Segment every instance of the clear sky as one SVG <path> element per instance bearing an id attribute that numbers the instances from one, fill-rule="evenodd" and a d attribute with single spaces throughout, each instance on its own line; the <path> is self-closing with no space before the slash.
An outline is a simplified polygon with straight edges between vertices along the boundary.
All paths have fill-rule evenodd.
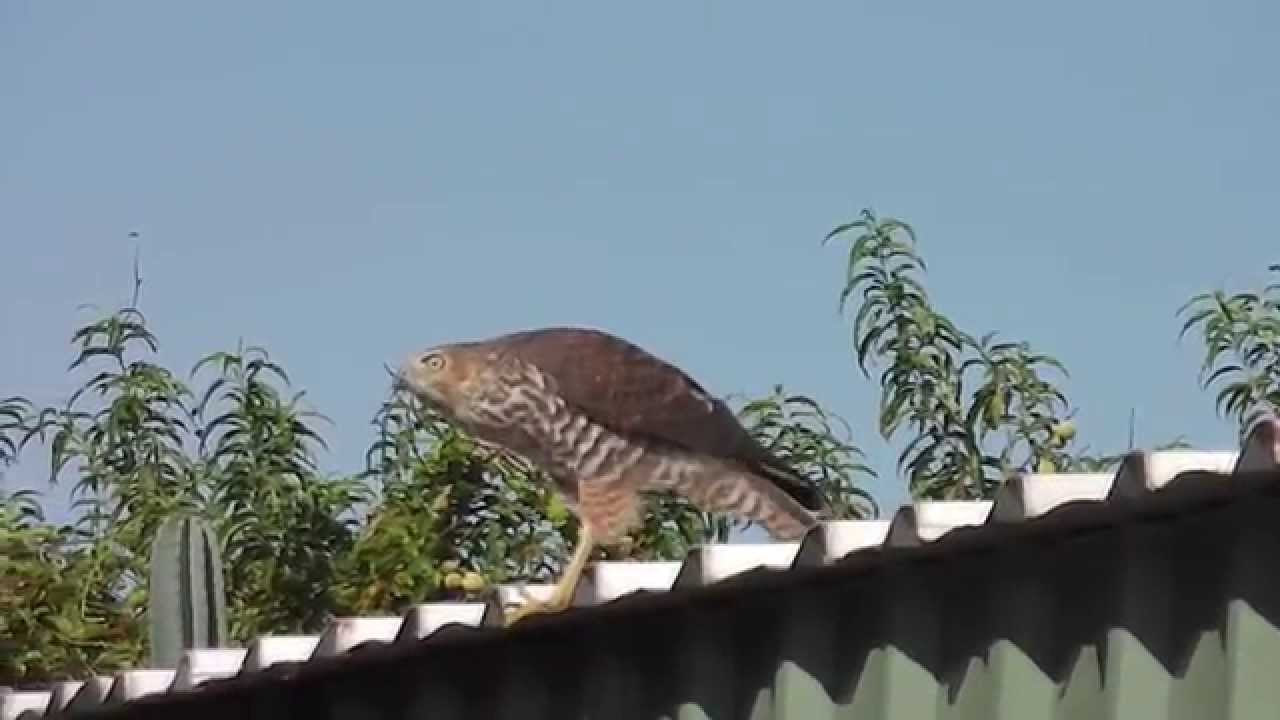
<path id="1" fill-rule="evenodd" d="M 1233 435 L 1196 384 L 1196 346 L 1177 343 L 1174 311 L 1191 293 L 1227 282 L 1233 289 L 1261 281 L 1275 254 L 1280 158 L 1280 5 L 1263 0 L 1098 2 L 518 3 L 50 2 L 0 1 L 0 245 L 5 301 L 0 307 L 0 392 L 58 403 L 71 391 L 69 336 L 87 304 L 118 305 L 130 291 L 131 231 L 141 232 L 145 307 L 162 342 L 162 359 L 185 373 L 198 355 L 244 341 L 267 346 L 335 423 L 325 468 L 354 471 L 371 436 L 369 420 L 387 390 L 382 364 L 425 344 L 553 323 L 597 325 L 622 334 L 683 366 L 717 393 L 764 393 L 775 381 L 818 398 L 848 418 L 883 477 L 872 489 L 890 507 L 904 499 L 891 448 L 874 432 L 876 385 L 857 372 L 836 300 L 843 273 L 844 248 L 819 245 L 823 233 L 867 205 L 917 226 L 937 302 L 966 328 L 1028 339 L 1068 363 L 1083 437 L 1107 450 L 1125 445 L 1129 407 L 1137 408 L 1139 443 L 1184 434 L 1203 449 L 1233 449 Z M 7 485 L 44 486 L 44 458 L 37 453 L 7 475 Z"/>

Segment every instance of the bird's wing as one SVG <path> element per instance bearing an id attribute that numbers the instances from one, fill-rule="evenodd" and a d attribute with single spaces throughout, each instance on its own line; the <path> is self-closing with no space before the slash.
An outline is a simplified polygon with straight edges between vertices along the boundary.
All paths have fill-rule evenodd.
<path id="1" fill-rule="evenodd" d="M 819 509 L 823 504 L 817 488 L 760 445 L 741 424 L 728 406 L 680 369 L 625 340 L 601 331 L 584 328 L 549 328 L 510 334 L 501 340 L 502 349 L 531 364 L 553 379 L 565 401 L 615 432 L 648 438 L 701 454 L 738 462 L 769 479 L 808 508 Z"/>
<path id="2" fill-rule="evenodd" d="M 618 432 L 649 437 L 684 448 L 717 456 L 731 457 L 736 454 L 744 431 L 738 423 L 724 423 L 723 414 L 727 409 L 684 372 L 627 341 L 599 331 L 580 328 L 548 328 L 512 334 L 503 339 L 504 350 L 537 367 L 556 382 L 559 393 L 566 401 L 602 424 Z"/>

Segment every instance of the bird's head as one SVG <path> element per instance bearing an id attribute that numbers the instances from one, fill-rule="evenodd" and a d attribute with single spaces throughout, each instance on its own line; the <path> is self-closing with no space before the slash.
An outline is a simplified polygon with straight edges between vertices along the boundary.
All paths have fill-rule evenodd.
<path id="1" fill-rule="evenodd" d="M 409 390 L 431 405 L 451 416 L 463 415 L 469 399 L 476 390 L 479 382 L 487 375 L 486 371 L 489 367 L 488 355 L 482 347 L 475 343 L 457 343 L 429 347 L 408 356 L 394 373 L 396 388 Z"/>

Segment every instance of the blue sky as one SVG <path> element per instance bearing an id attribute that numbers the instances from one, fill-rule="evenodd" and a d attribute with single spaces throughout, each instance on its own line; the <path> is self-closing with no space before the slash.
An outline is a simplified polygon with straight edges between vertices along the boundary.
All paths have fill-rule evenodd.
<path id="1" fill-rule="evenodd" d="M 145 307 L 161 340 L 163 360 L 184 371 L 203 353 L 247 342 L 266 345 L 334 421 L 326 469 L 356 470 L 387 381 L 381 365 L 420 345 L 554 323 L 589 324 L 613 330 L 680 364 L 717 392 L 765 393 L 775 381 L 816 397 L 848 419 L 883 477 L 871 489 L 890 507 L 904 499 L 890 446 L 874 433 L 876 386 L 857 372 L 837 303 L 844 249 L 819 245 L 823 233 L 867 205 L 916 225 L 938 304 L 967 328 L 1027 339 L 1067 362 L 1084 438 L 1107 449 L 1124 446 L 1129 408 L 1137 408 L 1139 443 L 1185 434 L 1202 449 L 1233 448 L 1232 432 L 1196 385 L 1196 346 L 1176 343 L 1175 309 L 1192 293 L 1226 282 L 1232 289 L 1262 281 L 1276 240 L 1280 110 L 1280 6 L 1268 2 L 882 3 L 433 3 L 48 3 L 10 0 L 0 4 L 0 239 L 7 302 L 0 306 L 0 392 L 57 403 L 71 391 L 69 336 L 87 304 L 118 305 L 130 291 L 131 231 L 141 232 Z M 43 457 L 36 453 L 6 476 L 8 486 L 44 486 Z"/>

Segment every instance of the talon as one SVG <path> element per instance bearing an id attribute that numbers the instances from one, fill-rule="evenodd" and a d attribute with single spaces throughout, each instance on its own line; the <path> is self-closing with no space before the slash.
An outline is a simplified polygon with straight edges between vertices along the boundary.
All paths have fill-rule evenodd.
<path id="1" fill-rule="evenodd" d="M 590 533 L 585 529 L 563 576 L 557 584 L 552 596 L 547 602 L 532 597 L 524 584 L 519 586 L 520 592 L 526 597 L 526 602 L 509 612 L 504 612 L 504 625 L 509 626 L 532 614 L 557 612 L 567 609 L 572 603 L 573 595 L 593 546 Z"/>
<path id="2" fill-rule="evenodd" d="M 519 585 L 518 590 L 524 602 L 508 602 L 504 608 L 504 624 L 508 626 L 512 625 L 519 620 L 530 615 L 550 611 L 548 604 L 539 600 L 529 591 L 525 585 Z"/>
<path id="3" fill-rule="evenodd" d="M 555 612 L 558 608 L 552 607 L 550 604 L 541 602 L 531 598 L 526 604 L 516 606 L 504 614 L 504 624 L 509 627 L 528 616 L 536 614 Z"/>

